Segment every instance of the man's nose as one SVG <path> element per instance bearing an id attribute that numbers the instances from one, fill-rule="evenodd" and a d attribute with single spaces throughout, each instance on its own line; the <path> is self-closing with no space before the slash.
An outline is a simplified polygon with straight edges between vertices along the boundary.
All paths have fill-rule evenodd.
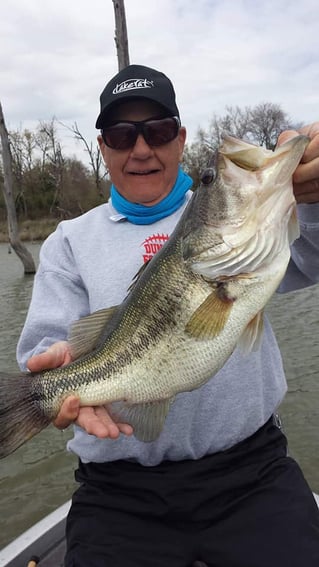
<path id="1" fill-rule="evenodd" d="M 135 144 L 131 151 L 131 156 L 134 157 L 145 158 L 150 156 L 153 152 L 152 148 L 147 144 L 143 135 L 139 134 L 138 136 Z"/>

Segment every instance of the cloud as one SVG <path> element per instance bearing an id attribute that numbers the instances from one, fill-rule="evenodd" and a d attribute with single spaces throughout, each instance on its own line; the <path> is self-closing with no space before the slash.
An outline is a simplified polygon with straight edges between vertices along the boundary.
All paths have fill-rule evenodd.
<path id="1" fill-rule="evenodd" d="M 317 0 L 270 0 L 266 2 L 255 0 L 166 0 L 156 3 L 139 0 L 127 0 L 125 5 L 131 62 L 152 66 L 165 72 L 174 82 L 182 118 L 189 131 L 189 139 L 193 138 L 199 126 L 206 126 L 214 114 L 224 114 L 226 105 L 251 106 L 264 101 L 278 103 L 294 120 L 308 122 L 318 119 L 319 79 L 317 56 L 319 52 L 318 15 Z M 54 116 L 70 125 L 76 121 L 81 131 L 90 142 L 97 135 L 94 126 L 99 109 L 99 95 L 107 80 L 118 71 L 114 36 L 114 13 L 112 0 L 69 1 L 55 0 L 54 4 L 38 0 L 12 0 L 1 7 L 0 34 L 0 95 L 8 128 L 31 127 L 41 120 L 49 120 Z M 78 154 L 83 150 L 73 143 L 69 134 L 65 133 L 65 145 Z"/>

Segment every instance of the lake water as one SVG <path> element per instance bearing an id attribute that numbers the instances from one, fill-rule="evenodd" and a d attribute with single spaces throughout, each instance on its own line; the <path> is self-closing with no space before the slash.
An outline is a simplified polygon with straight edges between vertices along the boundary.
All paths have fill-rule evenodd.
<path id="1" fill-rule="evenodd" d="M 289 439 L 290 453 L 299 462 L 310 485 L 314 491 L 319 492 L 319 307 L 319 286 L 314 286 L 305 290 L 284 295 L 275 296 L 267 308 L 281 347 L 289 386 L 289 392 L 281 409 L 285 430 Z M 60 432 L 53 427 L 49 427 L 13 454 L 0 462 L 0 499 L 2 513 L 0 517 L 0 548 L 69 498 L 75 486 L 73 472 L 76 465 L 76 458 L 65 451 L 65 445 L 72 432 Z M 18 369 L 15 359 L 15 350 L 30 300 L 33 282 L 33 276 L 24 276 L 21 262 L 14 253 L 9 254 L 7 246 L 0 243 L 0 369 L 14 371 Z M 36 262 L 38 258 L 39 244 L 27 244 Z"/>

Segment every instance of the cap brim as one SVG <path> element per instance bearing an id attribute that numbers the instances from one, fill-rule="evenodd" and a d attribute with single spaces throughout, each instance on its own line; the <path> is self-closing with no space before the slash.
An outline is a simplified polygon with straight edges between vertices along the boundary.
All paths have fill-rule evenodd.
<path id="1" fill-rule="evenodd" d="M 145 100 L 153 102 L 163 109 L 164 112 L 169 116 L 175 116 L 175 115 L 179 116 L 177 109 L 173 109 L 169 108 L 154 98 L 154 96 L 149 96 L 145 95 L 141 96 L 127 96 L 127 94 L 120 97 L 118 97 L 117 100 L 111 103 L 105 108 L 101 112 L 97 118 L 95 127 L 98 129 L 102 129 L 105 124 L 106 120 L 106 116 L 116 107 L 126 102 L 130 102 L 138 100 Z"/>

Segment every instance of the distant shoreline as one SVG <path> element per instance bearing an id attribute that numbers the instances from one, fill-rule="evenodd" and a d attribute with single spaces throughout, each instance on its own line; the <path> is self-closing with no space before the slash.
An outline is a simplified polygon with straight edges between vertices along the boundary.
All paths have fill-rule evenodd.
<path id="1" fill-rule="evenodd" d="M 60 220 L 56 219 L 48 218 L 50 219 L 30 220 L 25 220 L 19 223 L 19 233 L 21 241 L 30 242 L 44 241 L 55 229 Z M 0 221 L 0 243 L 9 243 L 8 230 L 6 221 Z"/>

